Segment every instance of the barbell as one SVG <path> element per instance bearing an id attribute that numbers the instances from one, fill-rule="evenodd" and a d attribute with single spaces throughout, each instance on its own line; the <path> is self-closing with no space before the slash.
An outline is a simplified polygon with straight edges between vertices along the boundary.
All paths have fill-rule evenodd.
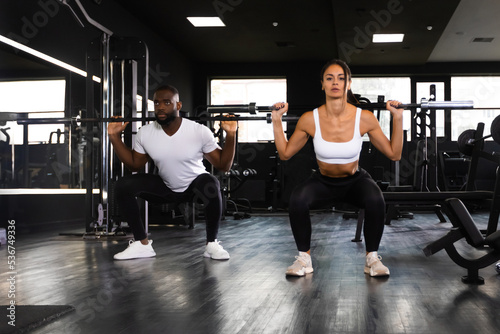
<path id="1" fill-rule="evenodd" d="M 276 109 L 272 106 L 256 106 L 256 103 L 249 103 L 251 104 L 231 105 L 212 105 L 196 108 L 199 110 L 203 110 L 208 113 L 225 113 L 229 112 L 234 113 L 242 113 L 257 114 L 260 112 L 271 112 Z M 426 109 L 474 109 L 474 102 L 470 100 L 464 101 L 429 101 L 424 98 L 418 103 L 401 104 L 400 107 L 404 109 L 411 109 L 415 108 Z M 360 103 L 355 106 L 365 109 L 372 110 L 382 110 L 386 109 L 386 103 Z M 314 109 L 309 106 L 305 109 Z"/>
<path id="2" fill-rule="evenodd" d="M 464 155 L 471 156 L 474 149 L 474 145 L 478 142 L 483 141 L 483 140 L 491 137 L 495 142 L 500 144 L 500 114 L 492 122 L 490 128 L 490 134 L 477 139 L 476 138 L 476 130 L 470 129 L 463 131 L 459 136 L 457 140 L 457 144 L 459 152 L 463 153 Z"/>
<path id="3" fill-rule="evenodd" d="M 210 114 L 213 113 L 249 113 L 255 115 L 263 111 L 269 111 L 265 116 L 241 116 L 229 117 L 221 115 L 215 116 L 205 116 L 185 117 L 196 121 L 253 121 L 260 120 L 268 123 L 272 123 L 272 116 L 269 112 L 274 110 L 274 106 L 256 106 L 254 102 L 247 105 L 223 105 L 206 106 L 206 112 Z M 89 123 L 126 122 L 137 122 L 154 121 L 155 117 L 135 118 L 80 118 L 79 116 L 70 118 L 44 118 L 22 119 L 17 120 L 17 124 L 70 124 Z M 473 101 L 427 101 L 423 98 L 421 103 L 400 104 L 400 108 L 407 109 L 419 108 L 424 109 L 473 109 Z M 373 110 L 381 110 L 386 109 L 386 103 L 366 103 L 355 105 L 361 108 Z M 300 116 L 292 116 L 284 115 L 281 120 L 295 122 L 299 120 Z"/>
<path id="4" fill-rule="evenodd" d="M 155 121 L 156 117 L 148 117 L 142 118 L 138 117 L 116 118 L 87 118 L 74 117 L 70 118 L 43 118 L 21 119 L 16 120 L 18 124 L 75 124 L 79 125 L 79 123 L 100 123 L 123 122 L 148 122 Z M 215 116 L 183 117 L 191 120 L 204 122 L 207 121 L 244 121 L 265 120 L 270 124 L 272 121 L 270 112 L 265 116 L 242 116 L 234 115 L 234 117 L 226 116 Z M 297 116 L 285 116 L 283 121 L 296 121 L 300 118 Z"/>

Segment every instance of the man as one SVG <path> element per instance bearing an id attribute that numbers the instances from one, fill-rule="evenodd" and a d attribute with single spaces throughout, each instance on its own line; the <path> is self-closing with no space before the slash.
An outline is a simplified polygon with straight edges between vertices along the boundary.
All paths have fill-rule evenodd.
<path id="1" fill-rule="evenodd" d="M 133 232 L 135 241 L 130 241 L 128 248 L 113 257 L 117 260 L 152 257 L 156 255 L 145 231 L 136 197 L 140 197 L 150 201 L 165 202 L 202 201 L 205 206 L 207 244 L 203 256 L 218 260 L 226 260 L 230 257 L 217 240 L 218 229 L 222 213 L 222 203 L 219 180 L 207 172 L 203 164 L 203 158 L 207 159 L 214 167 L 221 171 L 228 171 L 232 165 L 235 152 L 237 121 L 222 121 L 221 128 L 227 133 L 224 148 L 220 148 L 210 130 L 205 126 L 178 116 L 183 103 L 179 101 L 179 94 L 176 88 L 171 86 L 163 86 L 158 88 L 154 94 L 154 104 L 156 121 L 144 126 L 137 132 L 133 150 L 126 146 L 121 139 L 121 133 L 129 123 L 110 122 L 108 126 L 108 136 L 118 157 L 127 168 L 134 172 L 138 171 L 151 159 L 158 169 L 159 174 L 135 174 L 122 178 L 116 183 L 115 192 L 118 206 Z"/>

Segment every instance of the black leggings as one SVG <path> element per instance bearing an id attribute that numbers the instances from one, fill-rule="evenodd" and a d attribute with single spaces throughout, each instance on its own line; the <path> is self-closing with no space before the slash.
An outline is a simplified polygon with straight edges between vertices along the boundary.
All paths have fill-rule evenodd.
<path id="1" fill-rule="evenodd" d="M 147 237 L 136 197 L 139 197 L 154 203 L 162 203 L 171 202 L 178 203 L 192 200 L 196 202 L 204 203 L 205 211 L 207 242 L 213 242 L 217 237 L 222 211 L 222 202 L 220 188 L 220 184 L 217 178 L 210 174 L 205 173 L 199 175 L 189 186 L 184 192 L 174 192 L 167 187 L 159 175 L 153 174 L 135 174 L 124 177 L 118 180 L 115 186 L 116 199 L 121 212 L 131 228 L 134 235 L 135 240 L 141 240 Z"/>
<path id="2" fill-rule="evenodd" d="M 311 236 L 311 223 L 309 210 L 323 207 L 334 202 L 344 202 L 365 210 L 364 233 L 366 252 L 377 251 L 380 243 L 384 228 L 385 202 L 382 193 L 380 189 L 371 177 L 365 170 L 362 169 L 351 176 L 339 178 L 332 178 L 321 175 L 319 172 L 315 172 L 311 177 L 292 191 L 289 206 L 289 215 L 292 230 L 298 250 L 305 252 L 310 250 Z"/>

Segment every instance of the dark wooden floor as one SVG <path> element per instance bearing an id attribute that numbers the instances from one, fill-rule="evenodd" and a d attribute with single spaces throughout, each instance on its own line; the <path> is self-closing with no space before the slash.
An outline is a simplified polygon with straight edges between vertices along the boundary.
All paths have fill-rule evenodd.
<path id="1" fill-rule="evenodd" d="M 194 230 L 178 227 L 151 227 L 157 258 L 116 262 L 112 255 L 126 247 L 125 240 L 88 241 L 58 234 L 64 230 L 20 236 L 16 239 L 17 283 L 16 303 L 26 305 L 71 304 L 77 311 L 32 332 L 37 333 L 201 333 L 205 334 L 268 333 L 468 333 L 500 333 L 500 277 L 492 266 L 479 270 L 486 283 L 481 286 L 464 285 L 459 279 L 466 271 L 455 265 L 443 251 L 427 259 L 421 249 L 450 229 L 450 223 L 440 223 L 434 214 L 417 213 L 414 220 L 402 219 L 386 227 L 380 250 L 384 263 L 391 269 L 391 277 L 384 279 L 367 277 L 363 272 L 364 244 L 351 242 L 355 231 L 355 220 L 343 220 L 340 214 L 322 213 L 313 215 L 313 257 L 314 273 L 304 278 L 287 278 L 284 274 L 286 267 L 293 262 L 296 251 L 286 216 L 253 216 L 249 219 L 224 221 L 221 227 L 220 238 L 224 247 L 230 252 L 231 260 L 222 262 L 202 258 L 205 234 L 203 222 L 198 222 Z M 6 272 L 2 269 L 0 276 L 0 304 L 6 305 Z M 480 227 L 486 226 L 486 214 L 475 214 L 475 218 Z M 0 263 L 7 263 L 6 246 L 1 246 Z"/>

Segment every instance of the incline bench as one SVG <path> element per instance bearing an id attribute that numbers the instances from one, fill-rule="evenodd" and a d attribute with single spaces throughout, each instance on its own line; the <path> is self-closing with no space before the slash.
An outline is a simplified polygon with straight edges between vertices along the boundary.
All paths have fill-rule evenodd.
<path id="1" fill-rule="evenodd" d="M 421 191 L 413 192 L 383 192 L 384 198 L 386 202 L 386 225 L 390 225 L 390 221 L 395 216 L 394 212 L 401 206 L 435 205 L 442 206 L 447 199 L 452 198 L 457 198 L 467 203 L 480 203 L 486 200 L 491 200 L 490 215 L 486 235 L 490 235 L 497 230 L 500 213 L 500 153 L 496 152 L 491 153 L 483 151 L 482 141 L 481 144 L 475 144 L 472 151 L 471 161 L 468 174 L 466 191 L 439 191 L 425 192 Z M 473 191 L 474 183 L 480 158 L 484 158 L 497 164 L 496 175 L 496 179 L 493 192 L 489 191 Z M 355 238 L 351 241 L 361 241 L 361 231 L 364 218 L 364 210 L 360 210 L 358 216 L 358 220 Z M 479 122 L 476 132 L 476 136 L 478 139 L 482 137 L 484 128 L 484 124 Z M 438 209 L 437 213 L 442 222 L 446 221 Z"/>
<path id="2" fill-rule="evenodd" d="M 500 169 L 497 169 L 495 187 L 493 192 L 489 191 L 454 191 L 432 192 L 382 192 L 388 208 L 386 215 L 386 225 L 390 225 L 391 214 L 390 210 L 397 205 L 443 205 L 447 199 L 456 198 L 466 202 L 472 203 L 476 202 L 480 203 L 486 200 L 491 200 L 490 212 L 486 234 L 491 234 L 497 230 L 500 213 Z M 356 232 L 354 241 L 361 241 L 361 235 L 364 218 L 364 210 L 360 210 L 358 217 Z"/>
<path id="3" fill-rule="evenodd" d="M 500 231 L 496 231 L 485 238 L 476 226 L 468 211 L 462 202 L 458 198 L 453 198 L 445 201 L 443 208 L 454 227 L 448 234 L 426 246 L 423 251 L 426 256 L 430 256 L 443 249 L 445 250 L 453 261 L 460 266 L 467 269 L 467 276 L 462 276 L 462 282 L 470 284 L 484 284 L 484 279 L 478 275 L 478 270 L 492 264 L 500 259 Z M 487 254 L 475 259 L 468 259 L 462 256 L 457 250 L 454 243 L 462 239 L 466 239 L 467 243 L 475 248 L 480 249 L 487 250 Z"/>

